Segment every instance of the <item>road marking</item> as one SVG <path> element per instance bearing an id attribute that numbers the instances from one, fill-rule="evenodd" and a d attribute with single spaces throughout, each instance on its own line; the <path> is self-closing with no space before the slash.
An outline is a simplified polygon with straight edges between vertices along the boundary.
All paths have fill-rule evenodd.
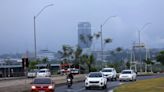
<path id="1" fill-rule="evenodd" d="M 108 92 L 113 92 L 113 90 L 109 90 Z"/>
<path id="2" fill-rule="evenodd" d="M 123 83 L 119 83 L 119 85 L 125 84 Z"/>
<path id="3" fill-rule="evenodd" d="M 75 91 L 77 92 L 81 92 L 79 91 L 85 90 L 85 87 L 82 88 L 78 90 Z"/>

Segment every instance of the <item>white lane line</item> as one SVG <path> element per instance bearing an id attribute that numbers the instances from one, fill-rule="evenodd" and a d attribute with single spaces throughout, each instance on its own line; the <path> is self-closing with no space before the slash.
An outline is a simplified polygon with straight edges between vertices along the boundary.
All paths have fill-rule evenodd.
<path id="1" fill-rule="evenodd" d="M 119 85 L 125 84 L 123 83 L 119 83 Z"/>
<path id="2" fill-rule="evenodd" d="M 86 87 L 84 87 L 80 89 L 75 91 L 75 92 L 79 92 L 86 89 L 84 88 Z"/>
<path id="3" fill-rule="evenodd" d="M 109 90 L 108 92 L 113 92 L 113 90 Z"/>

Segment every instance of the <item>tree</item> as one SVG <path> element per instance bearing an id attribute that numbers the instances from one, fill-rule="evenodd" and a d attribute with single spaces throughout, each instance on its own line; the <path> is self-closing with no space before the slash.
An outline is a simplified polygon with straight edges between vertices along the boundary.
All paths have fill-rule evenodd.
<path id="1" fill-rule="evenodd" d="M 156 56 L 157 61 L 164 65 L 164 50 L 162 51 L 159 52 L 161 53 L 158 53 L 157 58 Z"/>
<path id="2" fill-rule="evenodd" d="M 38 63 L 38 61 L 30 61 L 29 64 L 29 69 L 36 69 L 37 67 L 36 66 Z"/>
<path id="3" fill-rule="evenodd" d="M 112 41 L 112 39 L 111 38 L 107 38 L 103 40 L 105 41 L 104 44 L 111 43 Z"/>
<path id="4" fill-rule="evenodd" d="M 46 57 L 42 59 L 42 63 L 45 64 L 49 63 L 48 62 L 48 58 Z"/>
<path id="5" fill-rule="evenodd" d="M 148 59 L 147 57 L 147 61 L 145 58 L 144 61 L 146 64 L 150 64 L 153 65 L 154 64 L 149 57 Z"/>
<path id="6" fill-rule="evenodd" d="M 85 62 L 86 66 L 87 65 L 89 73 L 90 71 L 91 73 L 92 65 L 94 63 L 95 59 L 93 55 L 83 55 L 82 57 L 82 61 Z"/>
<path id="7" fill-rule="evenodd" d="M 62 58 L 64 62 L 66 62 L 70 61 L 70 58 L 72 58 L 73 51 L 72 47 L 71 47 L 68 45 L 63 45 L 62 50 L 63 51 L 58 51 L 58 52 L 61 56 L 61 60 Z"/>
<path id="8" fill-rule="evenodd" d="M 95 39 L 99 39 L 101 34 L 101 32 L 97 32 L 99 33 L 95 33 L 94 36 L 97 38 Z"/>
<path id="9" fill-rule="evenodd" d="M 117 50 L 115 51 L 120 53 L 123 49 L 121 47 L 117 47 L 116 49 Z"/>
<path id="10" fill-rule="evenodd" d="M 142 60 L 146 63 L 145 66 L 145 72 L 147 72 L 148 68 L 147 69 L 148 65 L 151 66 L 151 72 L 152 70 L 152 65 L 154 64 L 149 57 L 148 59 L 147 57 L 147 61 L 146 59 Z"/>
<path id="11" fill-rule="evenodd" d="M 126 65 L 127 69 L 130 69 L 130 61 L 126 62 Z"/>
<path id="12" fill-rule="evenodd" d="M 82 49 L 78 46 L 74 52 L 75 59 L 75 63 L 81 64 L 80 63 L 80 58 L 82 54 Z"/>

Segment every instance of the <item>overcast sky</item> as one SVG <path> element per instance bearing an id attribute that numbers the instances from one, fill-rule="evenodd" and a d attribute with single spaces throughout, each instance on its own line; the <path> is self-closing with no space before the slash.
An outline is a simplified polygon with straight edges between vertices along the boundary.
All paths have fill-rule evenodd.
<path id="1" fill-rule="evenodd" d="M 9 53 L 24 52 L 27 50 L 34 51 L 33 30 L 33 16 L 37 14 L 44 6 L 52 3 L 55 5 L 47 8 L 37 17 L 36 21 L 37 41 L 37 46 L 38 50 L 48 48 L 49 50 L 56 51 L 60 49 L 63 44 L 69 44 L 73 46 L 77 45 L 77 26 L 78 22 L 83 22 L 87 21 L 91 23 L 92 27 L 92 33 L 99 31 L 100 24 L 101 24 L 110 16 L 117 15 L 117 17 L 110 20 L 104 25 L 103 30 L 103 38 L 111 37 L 114 41 L 112 43 L 106 46 L 106 49 L 112 49 L 117 47 L 130 48 L 133 42 L 138 40 L 137 32 L 137 28 L 141 29 L 144 24 L 150 22 L 151 24 L 144 28 L 141 32 L 141 42 L 145 42 L 148 47 L 153 48 L 163 48 L 164 44 L 164 0 L 0 0 L 0 54 L 5 53 Z M 99 50 L 99 40 L 95 46 Z"/>

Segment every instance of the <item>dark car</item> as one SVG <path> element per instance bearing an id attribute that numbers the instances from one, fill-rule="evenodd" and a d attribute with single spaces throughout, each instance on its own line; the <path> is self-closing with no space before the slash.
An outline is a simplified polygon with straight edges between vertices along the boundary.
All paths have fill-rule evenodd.
<path id="1" fill-rule="evenodd" d="M 50 78 L 46 78 L 48 77 L 44 78 L 35 78 L 31 84 L 31 92 L 54 92 L 55 88 L 55 84 L 53 80 Z"/>

